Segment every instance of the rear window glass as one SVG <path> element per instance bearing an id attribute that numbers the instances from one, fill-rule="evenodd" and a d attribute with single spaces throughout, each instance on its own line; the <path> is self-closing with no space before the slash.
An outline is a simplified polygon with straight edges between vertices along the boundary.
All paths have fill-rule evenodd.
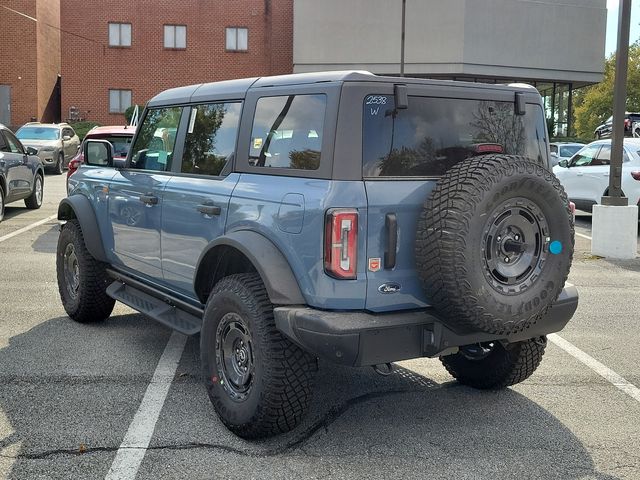
<path id="1" fill-rule="evenodd" d="M 326 95 L 296 95 L 259 98 L 257 103 L 252 131 L 249 159 L 250 165 L 260 167 L 275 167 L 308 170 L 315 170 L 319 168 L 323 135 L 323 128 L 326 106 Z"/>
<path id="2" fill-rule="evenodd" d="M 394 110 L 394 96 L 380 95 L 370 95 L 365 98 L 363 121 L 363 176 L 368 177 L 404 177 L 411 176 L 426 177 L 442 175 L 455 164 L 477 154 L 497 152 L 522 155 L 547 166 L 546 128 L 541 107 L 527 103 L 525 115 L 515 115 L 513 102 L 486 101 L 463 99 L 423 97 L 409 97 L 409 109 Z"/>

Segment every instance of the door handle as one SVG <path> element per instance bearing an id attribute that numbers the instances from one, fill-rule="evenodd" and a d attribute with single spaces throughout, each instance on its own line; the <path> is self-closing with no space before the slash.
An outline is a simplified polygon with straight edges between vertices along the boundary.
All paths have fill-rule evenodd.
<path id="1" fill-rule="evenodd" d="M 583 173 L 581 172 L 576 172 L 576 176 L 583 176 Z"/>
<path id="2" fill-rule="evenodd" d="M 610 173 L 608 172 L 606 173 L 604 173 L 603 176 L 608 177 L 610 176 Z"/>
<path id="3" fill-rule="evenodd" d="M 147 205 L 154 205 L 158 204 L 158 197 L 153 195 L 154 194 L 144 194 L 146 195 L 142 195 L 139 197 L 140 201 Z"/>
<path id="4" fill-rule="evenodd" d="M 207 202 L 196 207 L 198 211 L 202 213 L 207 215 L 216 216 L 221 214 L 221 207 L 217 206 L 212 203 Z"/>

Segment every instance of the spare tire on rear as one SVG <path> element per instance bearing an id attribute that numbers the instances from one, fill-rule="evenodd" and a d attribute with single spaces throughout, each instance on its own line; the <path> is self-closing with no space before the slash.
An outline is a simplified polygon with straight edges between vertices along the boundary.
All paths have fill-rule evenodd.
<path id="1" fill-rule="evenodd" d="M 558 180 L 547 168 L 524 157 L 503 155 L 484 155 L 458 163 L 440 178 L 424 205 L 417 227 L 416 246 L 417 268 L 429 300 L 451 327 L 460 332 L 480 331 L 494 334 L 505 335 L 526 330 L 544 315 L 560 293 L 568 276 L 574 249 L 574 229 L 567 196 Z"/>

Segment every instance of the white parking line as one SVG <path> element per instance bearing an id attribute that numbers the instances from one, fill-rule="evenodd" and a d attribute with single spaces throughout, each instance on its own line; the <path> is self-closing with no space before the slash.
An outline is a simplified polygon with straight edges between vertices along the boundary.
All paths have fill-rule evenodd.
<path id="1" fill-rule="evenodd" d="M 135 478 L 146 452 L 153 434 L 154 430 L 184 349 L 187 337 L 174 331 L 169 339 L 145 393 L 142 401 L 117 452 L 111 467 L 105 478 L 109 480 L 126 480 Z"/>
<path id="2" fill-rule="evenodd" d="M 57 213 L 46 218 L 24 227 L 8 234 L 0 237 L 0 243 L 4 241 L 14 237 L 20 234 L 30 230 L 57 218 Z"/>
<path id="3" fill-rule="evenodd" d="M 587 239 L 591 241 L 592 239 L 593 238 L 584 234 L 582 234 L 578 232 L 574 232 L 576 236 L 578 236 Z"/>
<path id="4" fill-rule="evenodd" d="M 609 368 L 604 365 L 568 341 L 556 334 L 550 334 L 547 338 L 553 343 L 574 357 L 597 373 L 619 389 L 627 394 L 640 403 L 640 389 Z"/>

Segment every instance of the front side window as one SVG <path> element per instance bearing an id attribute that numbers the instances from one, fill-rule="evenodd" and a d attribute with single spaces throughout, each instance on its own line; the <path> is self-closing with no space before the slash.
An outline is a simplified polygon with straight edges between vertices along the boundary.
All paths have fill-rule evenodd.
<path id="1" fill-rule="evenodd" d="M 320 165 L 323 134 L 323 128 L 326 106 L 326 95 L 296 95 L 272 97 L 263 97 L 258 100 L 253 124 L 249 157 L 250 165 L 260 167 L 274 167 L 307 170 L 317 170 Z"/>
<path id="2" fill-rule="evenodd" d="M 8 144 L 9 150 L 12 153 L 20 154 L 24 154 L 24 151 L 19 141 L 14 136 L 11 132 L 5 131 L 5 136 Z"/>
<path id="3" fill-rule="evenodd" d="M 131 47 L 131 24 L 127 23 L 108 23 L 109 39 L 109 46 L 116 47 Z"/>
<path id="4" fill-rule="evenodd" d="M 179 125 L 182 109 L 181 107 L 170 107 L 149 110 L 140 126 L 132 152 L 130 168 L 157 171 L 170 171 L 177 130 Z"/>
<path id="5" fill-rule="evenodd" d="M 231 28 L 226 28 L 226 49 L 232 51 L 248 51 L 248 28 L 241 28 L 233 27 Z"/>
<path id="6" fill-rule="evenodd" d="M 109 113 L 124 113 L 126 109 L 130 107 L 132 103 L 132 94 L 131 90 L 125 90 L 109 89 Z"/>
<path id="7" fill-rule="evenodd" d="M 386 95 L 368 95 L 364 100 L 363 123 L 363 176 L 368 177 L 405 177 L 410 176 L 429 177 L 442 175 L 455 164 L 473 156 L 485 153 L 504 153 L 510 155 L 523 155 L 541 164 L 547 164 L 546 130 L 542 109 L 537 105 L 527 104 L 525 115 L 515 115 L 513 102 L 489 101 L 435 97 L 409 97 L 408 109 L 396 110 L 394 106 L 394 97 Z"/>
<path id="8" fill-rule="evenodd" d="M 181 172 L 205 175 L 220 176 L 226 164 L 231 162 L 235 149 L 242 103 L 237 102 L 233 103 L 220 103 L 192 106 L 190 120 L 185 142 Z"/>
<path id="9" fill-rule="evenodd" d="M 594 145 L 592 146 L 588 146 L 584 148 L 573 157 L 570 162 L 570 166 L 572 167 L 587 166 L 591 165 L 600 149 L 601 145 Z"/>
<path id="10" fill-rule="evenodd" d="M 164 47 L 170 49 L 186 49 L 186 26 L 182 25 L 164 25 Z"/>

